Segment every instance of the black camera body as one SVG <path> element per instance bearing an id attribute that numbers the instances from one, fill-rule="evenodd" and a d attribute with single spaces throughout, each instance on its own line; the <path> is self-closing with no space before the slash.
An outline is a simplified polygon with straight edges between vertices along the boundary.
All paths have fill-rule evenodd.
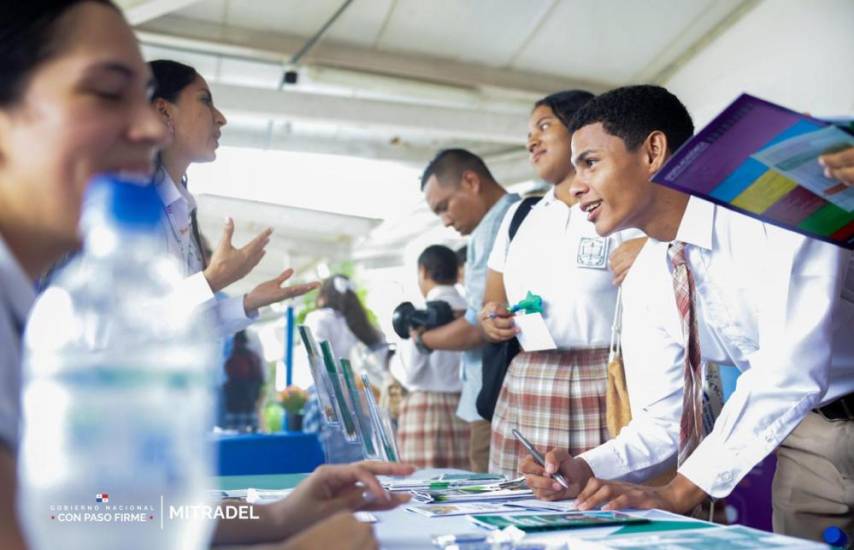
<path id="1" fill-rule="evenodd" d="M 418 310 L 411 302 L 403 302 L 393 310 L 392 323 L 395 333 L 402 338 L 409 338 L 410 330 L 422 328 L 428 330 L 444 325 L 454 320 L 454 313 L 451 307 L 446 301 L 427 301 L 425 309 Z"/>

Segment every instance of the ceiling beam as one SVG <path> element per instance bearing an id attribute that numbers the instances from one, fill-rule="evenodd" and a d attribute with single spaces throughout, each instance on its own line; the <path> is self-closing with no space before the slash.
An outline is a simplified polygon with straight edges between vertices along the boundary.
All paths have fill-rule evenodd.
<path id="1" fill-rule="evenodd" d="M 437 152 L 437 148 L 403 143 L 395 144 L 387 140 L 347 139 L 332 137 L 320 137 L 294 133 L 284 135 L 278 132 L 233 127 L 229 125 L 224 128 L 220 143 L 225 146 L 270 150 L 339 155 L 384 160 L 391 160 L 418 165 L 424 164 Z"/>
<path id="2" fill-rule="evenodd" d="M 200 0 L 118 0 L 117 3 L 124 13 L 126 18 L 131 25 L 138 25 L 179 10 L 183 8 L 198 2 Z"/>
<path id="3" fill-rule="evenodd" d="M 327 41 L 316 45 L 304 59 L 305 64 L 335 67 L 377 74 L 381 74 L 479 89 L 496 88 L 542 94 L 564 89 L 581 88 L 599 92 L 609 89 L 607 84 L 552 75 L 492 67 L 420 55 L 395 53 Z M 190 51 L 285 64 L 304 44 L 305 37 L 216 24 L 179 16 L 171 16 L 139 26 L 135 29 L 141 42 L 148 45 L 182 49 Z"/>
<path id="4" fill-rule="evenodd" d="M 218 107 L 225 113 L 277 120 L 308 121 L 389 131 L 390 137 L 399 132 L 410 132 L 442 137 L 448 139 L 483 141 L 496 143 L 519 144 L 526 134 L 527 124 L 527 113 L 512 114 L 387 101 L 278 90 L 214 83 L 211 89 Z"/>

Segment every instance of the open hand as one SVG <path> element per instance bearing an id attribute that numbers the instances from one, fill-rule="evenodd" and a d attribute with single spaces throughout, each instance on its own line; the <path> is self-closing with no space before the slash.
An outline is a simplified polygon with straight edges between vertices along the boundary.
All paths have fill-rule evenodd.
<path id="1" fill-rule="evenodd" d="M 591 478 L 577 498 L 577 506 L 579 510 L 591 510 L 601 506 L 603 510 L 615 510 L 627 508 L 644 509 L 650 509 L 654 508 L 677 513 L 688 513 L 709 496 L 705 492 L 683 475 L 678 474 L 671 482 L 663 486 L 648 486 L 616 481 L 606 481 L 596 478 Z"/>
<path id="2" fill-rule="evenodd" d="M 408 475 L 414 472 L 414 467 L 404 464 L 373 461 L 363 461 L 356 463 L 341 465 L 324 465 L 319 467 L 307 478 L 285 499 L 279 503 L 280 507 L 276 514 L 281 520 L 287 531 L 291 533 L 298 532 L 315 523 L 342 511 L 373 510 L 390 510 L 410 500 L 411 494 L 385 492 L 376 475 Z"/>
<path id="3" fill-rule="evenodd" d="M 244 310 L 248 313 L 261 307 L 303 295 L 319 287 L 321 282 L 314 282 L 283 287 L 282 286 L 294 273 L 293 269 L 287 268 L 277 277 L 264 282 L 260 284 L 244 296 Z"/>
<path id="4" fill-rule="evenodd" d="M 208 266 L 204 271 L 204 275 L 214 293 L 219 291 L 236 281 L 242 279 L 258 264 L 265 253 L 265 249 L 273 230 L 269 228 L 263 231 L 242 248 L 235 248 L 232 244 L 234 229 L 234 223 L 231 218 L 227 218 L 225 224 L 222 237 L 211 257 Z"/>

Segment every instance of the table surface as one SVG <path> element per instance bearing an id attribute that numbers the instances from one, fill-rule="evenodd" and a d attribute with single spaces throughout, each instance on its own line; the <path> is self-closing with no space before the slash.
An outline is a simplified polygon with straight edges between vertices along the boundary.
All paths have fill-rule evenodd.
<path id="1" fill-rule="evenodd" d="M 431 541 L 433 535 L 457 533 L 469 533 L 481 531 L 464 516 L 458 516 L 442 518 L 428 518 L 406 510 L 404 506 L 394 510 L 374 513 L 379 519 L 374 528 L 383 549 L 436 550 Z M 589 535 L 606 534 L 611 532 L 623 534 L 713 527 L 713 524 L 657 510 L 642 511 L 652 522 L 645 524 L 616 527 L 602 527 L 586 529 L 577 529 L 546 533 L 528 535 L 525 540 L 533 542 L 555 540 L 570 533 L 574 535 Z M 230 490 L 251 488 L 268 489 L 285 489 L 294 487 L 309 474 L 274 474 L 276 475 L 220 476 L 216 478 L 217 487 L 221 490 Z M 419 470 L 414 476 L 421 477 L 431 477 L 443 472 L 459 472 L 459 470 L 435 469 Z"/>

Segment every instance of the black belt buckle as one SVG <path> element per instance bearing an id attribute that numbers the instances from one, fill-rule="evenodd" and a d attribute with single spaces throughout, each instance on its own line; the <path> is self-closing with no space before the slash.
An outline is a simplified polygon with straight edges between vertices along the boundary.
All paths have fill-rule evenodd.
<path id="1" fill-rule="evenodd" d="M 815 409 L 816 411 L 828 420 L 834 421 L 839 420 L 854 420 L 854 393 L 842 397 L 822 407 Z"/>

